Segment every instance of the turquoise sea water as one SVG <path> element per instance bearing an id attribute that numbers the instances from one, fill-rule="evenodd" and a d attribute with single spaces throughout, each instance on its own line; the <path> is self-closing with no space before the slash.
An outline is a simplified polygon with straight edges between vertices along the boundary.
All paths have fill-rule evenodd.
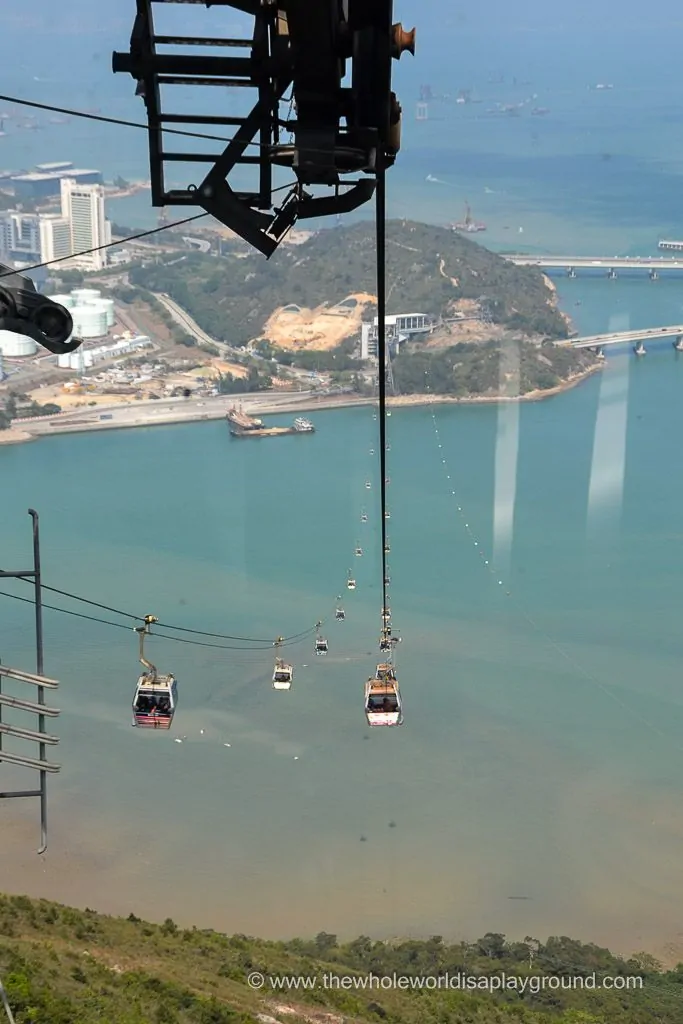
<path id="1" fill-rule="evenodd" d="M 268 935 L 335 931 L 341 934 L 573 934 L 621 949 L 680 947 L 683 731 L 679 613 L 683 557 L 680 388 L 683 362 L 662 342 L 643 361 L 611 354 L 605 373 L 558 398 L 521 407 L 514 546 L 502 587 L 483 565 L 480 550 L 492 550 L 497 409 L 492 406 L 438 408 L 439 450 L 430 409 L 397 409 L 389 422 L 392 610 L 404 638 L 398 661 L 406 714 L 404 729 L 368 732 L 362 713 L 362 685 L 374 663 L 380 604 L 376 500 L 376 425 L 366 409 L 318 413 L 315 437 L 232 444 L 222 422 L 66 437 L 0 450 L 0 565 L 20 564 L 30 556 L 27 506 L 42 512 L 45 582 L 124 610 L 196 629 L 269 639 L 309 628 L 344 593 L 348 620 L 327 625 L 330 656 L 316 660 L 310 639 L 290 650 L 297 674 L 290 694 L 271 691 L 272 650 L 233 650 L 154 641 L 154 659 L 180 679 L 180 706 L 171 736 L 147 736 L 130 728 L 130 701 L 138 669 L 135 633 L 46 611 L 46 671 L 59 677 L 61 775 L 50 782 L 51 842 L 46 858 L 35 858 L 36 824 L 29 806 L 0 805 L 3 852 L 0 886 L 109 910 Z M 544 39 L 517 35 L 513 46 L 460 48 L 457 82 L 445 59 L 430 63 L 435 91 L 474 86 L 485 102 L 419 125 L 407 119 L 404 150 L 390 180 L 393 213 L 442 222 L 459 218 L 466 197 L 490 229 L 482 239 L 494 247 L 601 253 L 652 252 L 659 236 L 681 231 L 681 133 L 672 132 L 677 66 L 674 37 L 642 52 L 637 70 L 626 69 L 616 47 L 574 45 L 561 67 Z M 561 302 L 583 332 L 682 322 L 680 280 L 559 280 Z M 116 128 L 75 124 L 0 138 L 1 167 L 67 158 L 131 177 L 145 176 L 144 136 L 126 146 Z M 140 118 L 129 85 L 92 69 L 76 84 L 55 66 L 51 99 Z M 0 658 L 9 665 L 30 663 L 31 607 L 0 596 Z M 530 91 L 510 85 L 513 73 L 530 77 L 548 118 L 485 118 L 482 109 Z M 0 70 L 0 84 L 37 100 L 46 97 L 34 49 L 20 78 Z M 144 223 L 144 196 L 110 211 L 121 222 Z M 92 55 L 126 43 L 128 11 L 114 38 L 91 38 Z M 601 510 L 588 503 L 600 477 L 607 499 Z M 586 84 L 601 80 L 616 82 L 611 93 L 588 93 Z M 350 566 L 359 580 L 355 594 L 342 590 Z M 1 778 L 24 785 L 26 777 L 3 766 Z M 628 397 L 625 436 L 620 430 L 622 403 L 614 394 Z M 26 597 L 27 586 L 5 583 L 0 590 Z M 91 612 L 53 595 L 47 602 Z M 504 87 L 488 83 L 498 70 L 507 76 Z M 127 619 L 104 611 L 101 616 L 130 627 Z M 422 72 L 407 78 L 415 97 Z M 359 523 L 364 503 L 375 522 Z M 624 443 L 623 501 L 618 490 Z"/>
<path id="2" fill-rule="evenodd" d="M 34 835 L 28 808 L 0 807 L 9 854 L 3 884 L 110 909 L 160 916 L 269 935 L 313 931 L 470 934 L 495 927 L 516 934 L 576 933 L 627 948 L 676 940 L 680 864 L 683 697 L 680 684 L 679 581 L 683 570 L 678 397 L 682 364 L 668 345 L 659 345 L 643 360 L 611 358 L 604 374 L 553 400 L 522 406 L 514 546 L 503 588 L 486 570 L 474 541 L 489 552 L 492 544 L 493 474 L 498 410 L 490 406 L 436 409 L 443 450 L 438 448 L 430 409 L 397 409 L 389 420 L 393 619 L 405 638 L 398 655 L 406 712 L 404 729 L 369 734 L 362 715 L 362 686 L 374 662 L 380 601 L 377 525 L 359 523 L 363 505 L 378 519 L 363 481 L 375 473 L 376 425 L 367 409 L 318 413 L 316 436 L 246 444 L 231 443 L 223 422 L 69 437 L 1 449 L 3 564 L 28 558 L 27 506 L 42 511 L 45 582 L 135 614 L 155 613 L 168 623 L 265 640 L 302 631 L 333 610 L 335 595 L 343 593 L 349 617 L 326 625 L 331 655 L 316 660 L 310 638 L 290 650 L 297 674 L 290 694 L 271 691 L 272 650 L 247 652 L 154 641 L 153 658 L 180 678 L 180 705 L 171 736 L 149 736 L 130 729 L 129 705 L 137 670 L 135 634 L 46 611 L 47 668 L 64 682 L 59 695 L 62 775 L 51 782 L 52 846 L 43 861 L 31 853 Z M 643 281 L 568 282 L 561 289 L 582 330 L 600 330 L 615 321 L 680 320 L 681 286 Z M 629 384 L 623 510 L 605 514 L 589 532 L 588 491 L 599 398 L 616 374 Z M 2 660 L 25 665 L 30 657 L 31 607 L 2 597 Z M 342 590 L 350 566 L 359 580 L 355 594 Z M 53 596 L 49 602 L 91 612 Z M 2 589 L 27 595 L 20 583 Z"/>

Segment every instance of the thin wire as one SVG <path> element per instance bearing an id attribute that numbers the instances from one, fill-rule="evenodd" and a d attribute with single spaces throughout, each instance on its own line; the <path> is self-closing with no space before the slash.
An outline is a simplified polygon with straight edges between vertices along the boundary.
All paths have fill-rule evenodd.
<path id="1" fill-rule="evenodd" d="M 136 233 L 120 239 L 61 257 L 59 257 L 16 270 L 11 270 L 0 274 L 0 278 L 22 274 L 41 268 L 120 245 L 124 245 L 129 242 L 176 227 L 210 216 L 207 212 L 198 214 Z M 271 195 L 292 188 L 297 183 L 291 182 L 272 190 Z"/>
<path id="2" fill-rule="evenodd" d="M 378 318 L 378 365 L 380 461 L 380 489 L 382 592 L 382 637 L 386 633 L 387 621 L 384 617 L 388 612 L 387 589 L 387 559 L 386 498 L 386 356 L 386 257 L 386 207 L 385 170 L 382 163 L 377 171 L 376 206 L 377 288 Z"/>
<path id="3" fill-rule="evenodd" d="M 149 131 L 149 125 L 139 122 L 71 109 L 33 101 L 26 100 L 11 96 L 0 95 L 0 100 L 20 105 L 90 120 Z M 161 131 L 165 133 L 194 138 L 229 143 L 234 138 L 163 127 Z M 251 142 L 247 144 L 261 146 L 261 143 Z"/>
<path id="4" fill-rule="evenodd" d="M 0 274 L 0 278 L 22 274 L 68 260 L 87 255 L 142 238 L 168 229 L 186 224 L 208 216 L 208 213 L 205 212 L 134 234 L 121 239 L 59 257 L 16 270 L 11 270 Z"/>
<path id="5" fill-rule="evenodd" d="M 185 644 L 225 650 L 254 651 L 264 651 L 273 649 L 273 642 L 264 642 L 262 646 L 247 647 L 209 643 L 172 636 L 154 633 L 150 634 L 158 639 L 168 640 Z M 129 631 L 131 627 L 100 618 L 73 611 L 48 604 L 43 604 L 42 607 L 78 618 Z M 0 591 L 1 596 L 34 605 L 36 600 L 30 598 L 26 598 Z M 286 637 L 278 646 L 290 646 L 301 642 L 301 637 L 295 639 Z M 307 633 L 314 631 L 309 629 Z"/>
<path id="6" fill-rule="evenodd" d="M 150 125 L 143 123 L 86 112 L 23 99 L 11 96 L 0 95 L 0 100 L 47 111 L 100 122 L 150 131 Z M 169 128 L 160 125 L 159 130 L 164 133 L 200 139 L 230 143 L 235 141 L 236 136 L 217 136 L 209 134 Z M 245 147 L 254 147 L 267 150 L 272 149 L 272 145 L 254 141 L 245 142 Z M 290 131 L 288 116 L 284 122 L 278 120 L 278 125 Z M 324 155 L 327 150 L 312 148 L 309 152 Z M 291 114 L 293 100 L 290 100 L 289 114 Z M 284 97 L 282 102 L 288 102 Z"/>

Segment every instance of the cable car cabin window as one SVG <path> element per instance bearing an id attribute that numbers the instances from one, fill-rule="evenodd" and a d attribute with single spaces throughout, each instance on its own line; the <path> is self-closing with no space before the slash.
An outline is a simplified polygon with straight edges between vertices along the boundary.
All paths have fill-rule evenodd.
<path id="1" fill-rule="evenodd" d="M 372 695 L 368 698 L 367 707 L 368 711 L 372 712 L 387 713 L 396 713 L 399 709 L 398 701 L 395 695 Z"/>

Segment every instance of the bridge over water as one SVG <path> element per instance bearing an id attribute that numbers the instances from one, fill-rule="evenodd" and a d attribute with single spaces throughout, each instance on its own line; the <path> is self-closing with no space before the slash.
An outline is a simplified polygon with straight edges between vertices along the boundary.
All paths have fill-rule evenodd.
<path id="1" fill-rule="evenodd" d="M 556 343 L 560 345 L 576 348 L 594 348 L 600 352 L 606 346 L 635 342 L 640 351 L 644 351 L 644 343 L 646 339 L 670 338 L 674 339 L 675 346 L 679 351 L 683 351 L 683 324 L 652 328 L 646 328 L 578 337 Z"/>
<path id="2" fill-rule="evenodd" d="M 590 271 L 594 273 L 602 273 L 613 278 L 618 276 L 618 271 L 646 271 L 652 279 L 656 279 L 661 272 L 683 272 L 683 258 L 658 256 L 648 257 L 633 256 L 593 257 L 570 255 L 553 256 L 549 255 L 501 254 L 504 259 L 518 266 L 535 266 L 545 270 L 564 271 L 568 277 L 577 277 L 577 270 Z"/>

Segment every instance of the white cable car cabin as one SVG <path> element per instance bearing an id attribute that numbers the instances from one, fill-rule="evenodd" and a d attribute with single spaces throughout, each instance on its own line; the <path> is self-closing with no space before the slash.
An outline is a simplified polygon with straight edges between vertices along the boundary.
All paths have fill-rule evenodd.
<path id="1" fill-rule="evenodd" d="M 368 680 L 365 686 L 365 714 L 369 726 L 397 726 L 403 723 L 402 703 L 397 679 L 393 667 L 387 663 L 377 665 L 375 677 Z"/>
<path id="2" fill-rule="evenodd" d="M 341 595 L 337 599 L 338 604 L 337 604 L 335 612 L 335 619 L 338 621 L 343 621 L 345 618 L 345 611 L 341 603 Z"/>
<path id="3" fill-rule="evenodd" d="M 364 510 L 361 514 L 361 522 L 367 522 L 368 520 L 368 516 L 367 514 Z"/>
<path id="4" fill-rule="evenodd" d="M 372 489 L 371 488 L 371 481 L 367 480 L 366 480 L 365 484 L 365 488 L 368 490 Z"/>
<path id="5" fill-rule="evenodd" d="M 149 627 L 152 623 L 158 621 L 156 617 L 149 615 L 145 616 L 144 627 L 134 627 L 139 636 L 140 648 L 139 659 L 146 670 L 139 676 L 132 703 L 133 715 L 132 726 L 137 727 L 169 730 L 173 720 L 178 700 L 177 682 L 173 674 L 160 675 L 154 665 L 144 657 L 144 639 L 150 632 Z"/>
<path id="6" fill-rule="evenodd" d="M 315 655 L 327 655 L 328 651 L 328 644 L 327 639 L 321 636 L 316 637 L 315 650 Z"/>
<path id="7" fill-rule="evenodd" d="M 352 590 L 356 590 L 356 582 L 349 570 L 347 581 L 347 589 Z"/>
<path id="8" fill-rule="evenodd" d="M 355 556 L 357 557 L 361 557 L 363 553 L 363 551 L 361 546 L 357 546 L 355 549 Z"/>
<path id="9" fill-rule="evenodd" d="M 292 665 L 285 663 L 283 659 L 276 659 L 272 680 L 273 680 L 273 688 L 277 690 L 290 690 L 293 678 L 293 669 Z"/>

